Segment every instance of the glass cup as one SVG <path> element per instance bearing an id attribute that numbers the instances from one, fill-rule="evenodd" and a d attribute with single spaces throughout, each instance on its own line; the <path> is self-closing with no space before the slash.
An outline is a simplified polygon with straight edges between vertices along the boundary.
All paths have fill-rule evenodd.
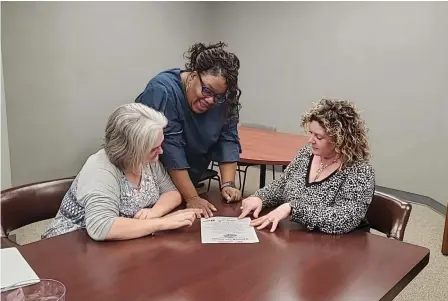
<path id="1" fill-rule="evenodd" d="M 15 288 L 10 290 L 4 291 L 1 294 L 1 301 L 65 301 L 66 288 L 64 284 L 56 280 L 50 279 L 41 279 L 40 282 L 33 284 Z M 21 285 L 19 284 L 14 285 L 15 287 Z"/>

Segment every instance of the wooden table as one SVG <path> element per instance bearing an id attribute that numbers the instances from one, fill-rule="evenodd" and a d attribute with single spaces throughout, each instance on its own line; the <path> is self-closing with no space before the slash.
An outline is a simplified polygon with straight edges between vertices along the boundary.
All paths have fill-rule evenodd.
<path id="1" fill-rule="evenodd" d="M 244 127 L 238 128 L 242 152 L 240 155 L 240 162 L 258 165 L 260 165 L 260 188 L 265 186 L 266 172 L 266 165 L 278 165 L 285 166 L 289 164 L 295 156 L 298 150 L 306 144 L 309 139 L 305 136 L 297 135 L 252 128 Z"/>
<path id="2" fill-rule="evenodd" d="M 340 236 L 335 236 L 308 232 L 298 225 L 287 221 L 282 222 L 279 229 L 273 234 L 258 230 L 259 244 L 201 244 L 199 220 L 192 227 L 158 234 L 154 236 L 119 242 L 95 242 L 82 230 L 19 247 L 22 254 L 40 277 L 53 278 L 63 282 L 67 288 L 67 300 L 74 301 L 82 300 L 111 301 L 117 300 L 188 301 L 222 301 L 234 300 L 243 301 L 291 300 L 300 301 L 368 301 L 391 300 L 427 265 L 429 258 L 429 249 L 359 231 Z M 219 215 L 235 216 L 240 213 L 239 204 L 226 204 L 222 202 L 218 192 L 211 192 L 207 198 L 217 206 Z"/>
<path id="3" fill-rule="evenodd" d="M 448 201 L 447 203 L 447 212 L 445 218 L 445 225 L 443 237 L 442 246 L 442 254 L 444 255 L 448 255 Z"/>

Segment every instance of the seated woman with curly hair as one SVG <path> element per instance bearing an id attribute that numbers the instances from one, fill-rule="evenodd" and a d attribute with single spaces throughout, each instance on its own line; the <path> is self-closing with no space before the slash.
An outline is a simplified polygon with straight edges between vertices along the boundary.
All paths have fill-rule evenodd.
<path id="1" fill-rule="evenodd" d="M 280 220 L 284 219 L 291 215 L 291 220 L 300 223 L 309 229 L 332 234 L 341 234 L 349 232 L 359 227 L 364 220 L 374 192 L 375 180 L 374 170 L 369 163 L 370 154 L 365 125 L 353 103 L 345 100 L 333 100 L 323 99 L 312 107 L 310 111 L 303 115 L 301 124 L 309 133 L 309 143 L 301 149 L 279 178 L 263 188 L 258 190 L 251 196 L 243 200 L 240 218 L 245 217 L 252 211 L 255 218 L 250 225 L 263 229 L 272 223 L 271 232 L 275 231 Z M 269 207 L 278 207 L 266 215 L 258 218 L 260 211 Z"/>

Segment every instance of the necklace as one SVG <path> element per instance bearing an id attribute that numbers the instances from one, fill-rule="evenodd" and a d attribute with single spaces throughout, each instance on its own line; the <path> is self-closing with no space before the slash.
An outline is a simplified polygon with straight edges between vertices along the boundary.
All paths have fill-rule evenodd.
<path id="1" fill-rule="evenodd" d="M 191 80 L 190 74 L 188 74 L 184 80 L 181 80 L 182 85 L 184 90 L 185 95 L 187 94 L 189 86 L 190 86 Z"/>
<path id="2" fill-rule="evenodd" d="M 316 177 L 315 175 L 314 181 L 316 181 L 320 176 L 323 171 L 328 167 L 335 163 L 338 159 L 338 157 L 336 157 L 332 162 L 324 165 L 322 162 L 322 158 L 320 158 L 320 165 L 316 172 L 317 172 Z"/>

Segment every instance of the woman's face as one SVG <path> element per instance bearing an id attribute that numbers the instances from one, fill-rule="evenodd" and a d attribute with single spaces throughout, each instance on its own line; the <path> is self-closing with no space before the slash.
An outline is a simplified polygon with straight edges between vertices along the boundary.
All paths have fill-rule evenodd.
<path id="1" fill-rule="evenodd" d="M 202 73 L 202 75 L 194 71 L 191 75 L 191 80 L 187 84 L 187 100 L 192 111 L 198 114 L 204 113 L 210 109 L 218 102 L 223 99 L 227 90 L 227 86 L 225 78 L 220 75 L 216 76 Z"/>
<path id="2" fill-rule="evenodd" d="M 317 121 L 312 121 L 309 125 L 309 133 L 310 137 L 309 138 L 308 143 L 310 143 L 312 147 L 312 153 L 317 156 L 326 157 L 332 157 L 336 155 L 335 150 L 334 144 L 330 137 L 326 133 L 324 129 L 320 125 Z"/>
<path id="3" fill-rule="evenodd" d="M 152 148 L 148 154 L 147 159 L 149 163 L 153 163 L 158 161 L 159 157 L 159 155 L 163 153 L 162 147 L 163 139 L 164 141 L 164 136 L 162 132 L 159 132 L 157 140 L 156 145 L 153 149 Z"/>

